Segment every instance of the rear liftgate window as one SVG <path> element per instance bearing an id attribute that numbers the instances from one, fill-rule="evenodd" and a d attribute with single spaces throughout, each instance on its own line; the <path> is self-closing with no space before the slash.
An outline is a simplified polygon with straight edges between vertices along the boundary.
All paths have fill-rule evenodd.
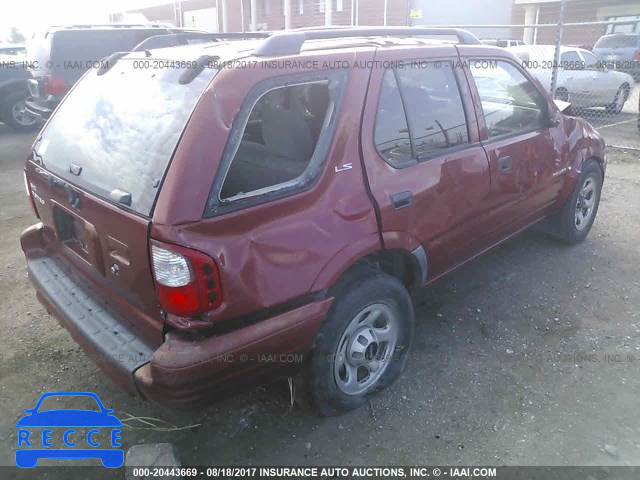
<path id="1" fill-rule="evenodd" d="M 310 186 L 323 166 L 335 129 L 343 94 L 347 71 L 295 75 L 268 80 L 259 84 L 250 92 L 234 122 L 225 150 L 218 175 L 210 198 L 208 215 L 234 210 L 296 192 Z"/>
<path id="2" fill-rule="evenodd" d="M 199 98 L 217 71 L 206 68 L 194 79 L 185 85 L 178 82 L 186 69 L 177 68 L 163 69 L 139 68 L 139 59 L 122 58 L 102 76 L 92 70 L 79 82 L 51 119 L 35 146 L 36 159 L 55 174 L 88 191 L 145 216 L 150 215 L 160 184 L 181 135 Z"/>

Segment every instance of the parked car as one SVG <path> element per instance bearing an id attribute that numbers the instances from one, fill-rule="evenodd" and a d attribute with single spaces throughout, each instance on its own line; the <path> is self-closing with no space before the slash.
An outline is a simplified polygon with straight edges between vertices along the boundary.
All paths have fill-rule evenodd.
<path id="1" fill-rule="evenodd" d="M 21 44 L 0 44 L 0 56 L 8 55 L 12 55 L 21 56 L 26 54 L 26 49 L 25 45 Z"/>
<path id="2" fill-rule="evenodd" d="M 605 107 L 609 113 L 619 114 L 630 94 L 634 82 L 632 77 L 626 73 L 609 70 L 594 54 L 584 49 L 562 46 L 560 52 L 555 97 L 563 101 L 572 103 L 575 108 Z M 551 45 L 527 46 L 513 47 L 508 50 L 517 55 L 525 66 L 534 74 L 547 89 L 551 88 L 552 67 L 554 63 L 555 46 Z"/>
<path id="3" fill-rule="evenodd" d="M 6 123 L 9 127 L 16 131 L 24 131 L 33 129 L 37 127 L 36 119 L 25 110 L 25 101 L 29 95 L 27 84 L 28 73 L 21 58 L 14 55 L 0 55 L 0 122 Z"/>
<path id="4" fill-rule="evenodd" d="M 622 71 L 631 74 L 636 81 L 640 81 L 640 31 L 633 33 L 618 33 L 602 36 L 596 43 L 593 49 L 593 53 L 602 61 L 607 63 L 609 68 Z"/>
<path id="5" fill-rule="evenodd" d="M 106 25 L 76 25 L 52 27 L 45 31 L 34 34 L 27 45 L 27 58 L 35 67 L 30 69 L 29 90 L 32 98 L 26 102 L 26 109 L 42 123 L 46 120 L 75 82 L 89 69 L 98 69 L 100 60 L 116 52 L 129 51 L 145 39 L 162 34 L 192 32 L 191 30 L 178 29 L 162 24 L 133 25 L 121 24 L 110 24 Z"/>
<path id="6" fill-rule="evenodd" d="M 109 71 L 89 72 L 70 92 L 38 137 L 25 164 L 26 185 L 38 221 L 20 237 L 30 276 L 41 302 L 124 390 L 177 408 L 214 400 L 237 386 L 301 371 L 298 398 L 309 398 L 321 414 L 335 415 L 364 404 L 372 394 L 390 385 L 403 371 L 413 339 L 414 313 L 409 294 L 529 227 L 544 222 L 544 228 L 572 245 L 585 239 L 596 217 L 606 165 L 604 139 L 583 119 L 563 115 L 541 85 L 504 49 L 479 45 L 477 38 L 463 30 L 402 27 L 291 31 L 274 34 L 263 40 L 221 42 L 132 53 L 110 65 Z M 135 68 L 136 61 L 175 61 L 175 68 L 150 70 Z M 458 35 L 460 44 L 416 41 L 412 36 Z M 223 68 L 231 63 L 251 68 Z"/>
<path id="7" fill-rule="evenodd" d="M 496 46 L 504 48 L 516 46 L 525 45 L 524 41 L 515 39 L 482 39 L 482 43 L 486 45 Z"/>

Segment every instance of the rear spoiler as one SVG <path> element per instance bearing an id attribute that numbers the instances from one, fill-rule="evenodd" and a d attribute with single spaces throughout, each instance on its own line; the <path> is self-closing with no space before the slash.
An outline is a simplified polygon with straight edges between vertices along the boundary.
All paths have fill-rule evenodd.
<path id="1" fill-rule="evenodd" d="M 189 33 L 178 33 L 158 35 L 147 38 L 135 47 L 132 51 L 136 52 L 160 48 L 166 48 L 184 45 L 223 41 L 228 40 L 262 39 L 266 38 L 271 34 L 268 32 L 242 32 L 220 33 L 205 33 L 191 32 Z"/>

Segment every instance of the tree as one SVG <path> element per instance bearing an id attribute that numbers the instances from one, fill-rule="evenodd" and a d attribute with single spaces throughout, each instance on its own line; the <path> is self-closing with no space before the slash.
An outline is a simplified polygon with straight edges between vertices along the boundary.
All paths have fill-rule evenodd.
<path id="1" fill-rule="evenodd" d="M 25 38 L 23 34 L 14 26 L 15 27 L 11 27 L 9 39 L 10 44 L 11 43 L 23 43 L 25 42 Z"/>

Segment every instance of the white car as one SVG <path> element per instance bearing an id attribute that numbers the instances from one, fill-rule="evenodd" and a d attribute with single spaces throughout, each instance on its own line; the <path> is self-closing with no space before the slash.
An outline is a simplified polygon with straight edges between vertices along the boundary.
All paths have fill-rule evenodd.
<path id="1" fill-rule="evenodd" d="M 561 46 L 560 53 L 555 98 L 568 102 L 577 108 L 605 107 L 609 113 L 619 114 L 630 94 L 634 79 L 626 73 L 606 69 L 605 63 L 598 60 L 596 56 L 588 50 L 579 48 Z M 513 47 L 507 49 L 519 57 L 526 68 L 539 79 L 545 88 L 550 90 L 552 73 L 554 62 L 555 45 L 526 45 Z"/>

